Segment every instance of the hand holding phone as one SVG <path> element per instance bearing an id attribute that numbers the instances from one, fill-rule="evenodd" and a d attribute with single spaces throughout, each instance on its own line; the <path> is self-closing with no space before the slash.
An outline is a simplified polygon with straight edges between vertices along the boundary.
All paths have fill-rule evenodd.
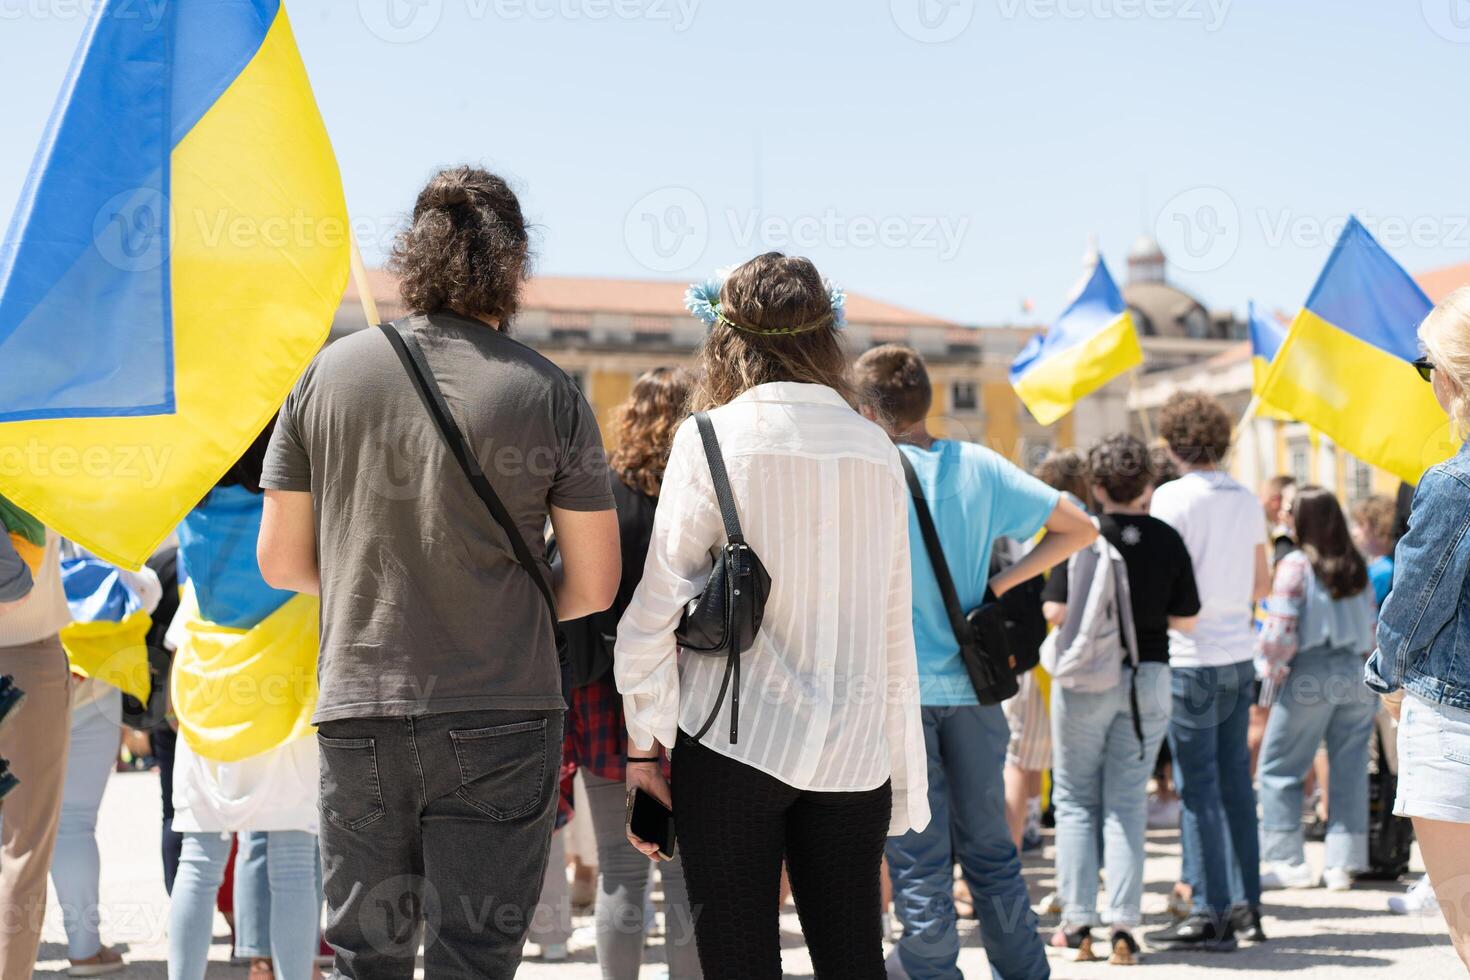
<path id="1" fill-rule="evenodd" d="M 625 829 L 630 843 L 642 853 L 654 860 L 669 860 L 673 858 L 675 837 L 669 786 L 658 766 L 646 764 L 629 764 L 627 772 L 628 797 Z"/>

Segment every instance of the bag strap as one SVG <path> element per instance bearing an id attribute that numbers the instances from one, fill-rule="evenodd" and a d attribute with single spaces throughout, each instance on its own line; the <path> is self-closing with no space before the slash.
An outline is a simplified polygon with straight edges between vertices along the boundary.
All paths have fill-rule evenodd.
<path id="1" fill-rule="evenodd" d="M 729 541 L 736 544 L 744 544 L 744 539 L 720 446 L 711 420 L 707 412 L 699 412 L 694 416 L 703 444 L 725 530 Z"/>
<path id="2" fill-rule="evenodd" d="M 922 487 L 907 455 L 899 448 L 899 454 L 927 553 L 954 633 L 961 646 L 974 644 L 973 632 L 961 605 Z"/>
<path id="3" fill-rule="evenodd" d="M 553 591 L 535 563 L 529 548 L 511 516 L 485 475 L 476 456 L 470 451 L 466 438 L 451 414 L 447 402 L 412 333 L 400 331 L 394 323 L 380 323 L 379 327 L 388 339 L 439 431 L 445 444 L 496 522 L 500 525 L 507 537 L 518 562 L 532 579 L 541 593 L 549 611 L 554 630 L 560 628 Z"/>
<path id="4" fill-rule="evenodd" d="M 711 420 L 707 412 L 695 413 L 695 420 L 703 445 L 728 541 L 732 544 L 741 545 L 745 543 L 721 449 Z M 738 722 L 740 679 L 740 653 L 732 649 L 727 654 L 726 667 L 714 708 L 693 739 L 699 742 L 713 725 L 717 718 L 733 679 L 734 687 L 731 696 L 731 717 L 730 740 L 732 744 L 738 742 Z"/>

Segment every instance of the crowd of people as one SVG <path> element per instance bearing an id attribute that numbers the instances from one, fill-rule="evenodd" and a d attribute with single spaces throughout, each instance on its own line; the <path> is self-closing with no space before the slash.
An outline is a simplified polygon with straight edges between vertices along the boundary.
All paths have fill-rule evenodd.
<path id="1" fill-rule="evenodd" d="M 126 609 L 149 608 L 173 674 L 151 738 L 162 776 L 170 980 L 203 978 L 216 905 L 222 901 L 252 980 L 413 976 L 513 977 L 529 934 L 549 959 L 566 953 L 555 905 L 566 901 L 569 824 L 592 829 L 598 963 L 606 980 L 637 978 L 653 913 L 651 871 L 662 879 L 666 967 L 674 980 L 780 977 L 780 909 L 789 888 L 818 978 L 957 978 L 961 915 L 973 916 L 994 975 L 1013 980 L 1048 977 L 1051 954 L 1135 964 L 1144 949 L 1220 951 L 1269 940 L 1263 890 L 1315 886 L 1344 890 L 1379 863 L 1395 817 L 1411 819 L 1431 883 L 1460 956 L 1470 965 L 1470 920 L 1456 916 L 1470 884 L 1470 688 L 1456 666 L 1470 634 L 1470 458 L 1463 453 L 1427 471 L 1407 509 L 1370 497 L 1346 515 L 1332 491 L 1277 477 L 1255 494 L 1227 473 L 1233 421 L 1208 395 L 1177 393 L 1159 412 L 1157 446 L 1124 433 L 1048 457 L 1032 475 L 991 449 L 931 432 L 932 384 L 918 351 L 887 343 L 851 360 L 841 341 L 843 298 L 807 259 L 768 252 L 691 291 L 690 310 L 710 327 L 694 372 L 670 365 L 639 377 L 615 418 L 611 452 L 573 379 L 510 334 L 531 253 L 521 205 L 504 181 L 480 169 L 450 168 L 424 186 L 392 257 L 409 317 L 335 341 L 312 363 L 258 441 L 196 507 L 142 578 L 112 581 Z M 34 966 L 50 872 L 63 908 L 72 976 L 104 976 L 125 966 L 99 934 L 97 812 L 120 739 L 124 694 L 69 664 L 60 634 L 80 612 L 63 579 L 79 556 L 48 532 L 34 549 L 0 538 L 0 749 L 21 779 L 0 779 L 0 974 L 25 978 Z M 1453 421 L 1470 424 L 1470 290 L 1461 290 L 1422 324 L 1425 374 Z M 1146 832 L 1175 801 L 1183 857 L 1166 924 L 1141 933 Z M 1055 825 L 1055 893 L 1033 908 L 1021 868 L 1046 809 Z M 626 818 L 636 791 L 672 810 L 676 844 L 638 837 Z M 1370 816 L 1370 770 L 1397 775 L 1393 812 Z M 1321 871 L 1308 862 L 1304 842 L 1320 822 L 1326 845 Z"/>

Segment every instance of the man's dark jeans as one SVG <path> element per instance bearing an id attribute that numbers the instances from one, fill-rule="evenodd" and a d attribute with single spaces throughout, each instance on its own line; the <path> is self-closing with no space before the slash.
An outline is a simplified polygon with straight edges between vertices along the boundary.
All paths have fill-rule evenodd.
<path id="1" fill-rule="evenodd" d="M 321 724 L 318 736 L 321 765 L 321 844 L 328 915 L 325 938 L 334 947 L 336 976 L 360 980 L 412 978 L 420 920 L 424 921 L 425 975 L 438 979 L 513 977 L 542 886 L 556 809 L 563 722 L 562 712 L 489 710 L 398 718 L 344 719 Z"/>
<path id="2" fill-rule="evenodd" d="M 1221 919 L 1229 912 L 1233 899 L 1260 905 L 1258 826 L 1247 739 L 1250 707 L 1253 701 L 1254 668 L 1250 660 L 1219 667 L 1174 667 L 1171 671 L 1173 709 L 1169 729 L 1169 740 L 1182 807 L 1183 876 L 1193 887 L 1193 912 Z"/>

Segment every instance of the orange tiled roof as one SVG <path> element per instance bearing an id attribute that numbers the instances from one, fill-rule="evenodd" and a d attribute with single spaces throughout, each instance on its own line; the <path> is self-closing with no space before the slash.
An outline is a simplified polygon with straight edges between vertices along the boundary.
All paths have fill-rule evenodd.
<path id="1" fill-rule="evenodd" d="M 526 284 L 521 309 L 565 313 L 572 312 L 664 316 L 683 313 L 683 296 L 688 283 L 676 280 L 645 280 L 558 276 L 535 276 Z M 957 324 L 859 294 L 849 293 L 847 299 L 847 316 L 852 322 L 874 325 L 951 327 Z M 375 298 L 384 311 L 398 306 L 396 278 L 385 269 L 368 269 L 368 281 Z M 349 283 L 343 303 L 357 303 L 357 294 L 355 283 Z"/>
<path id="2" fill-rule="evenodd" d="M 1470 284 L 1470 262 L 1466 262 L 1421 272 L 1413 277 L 1433 302 L 1437 303 L 1455 289 Z"/>

